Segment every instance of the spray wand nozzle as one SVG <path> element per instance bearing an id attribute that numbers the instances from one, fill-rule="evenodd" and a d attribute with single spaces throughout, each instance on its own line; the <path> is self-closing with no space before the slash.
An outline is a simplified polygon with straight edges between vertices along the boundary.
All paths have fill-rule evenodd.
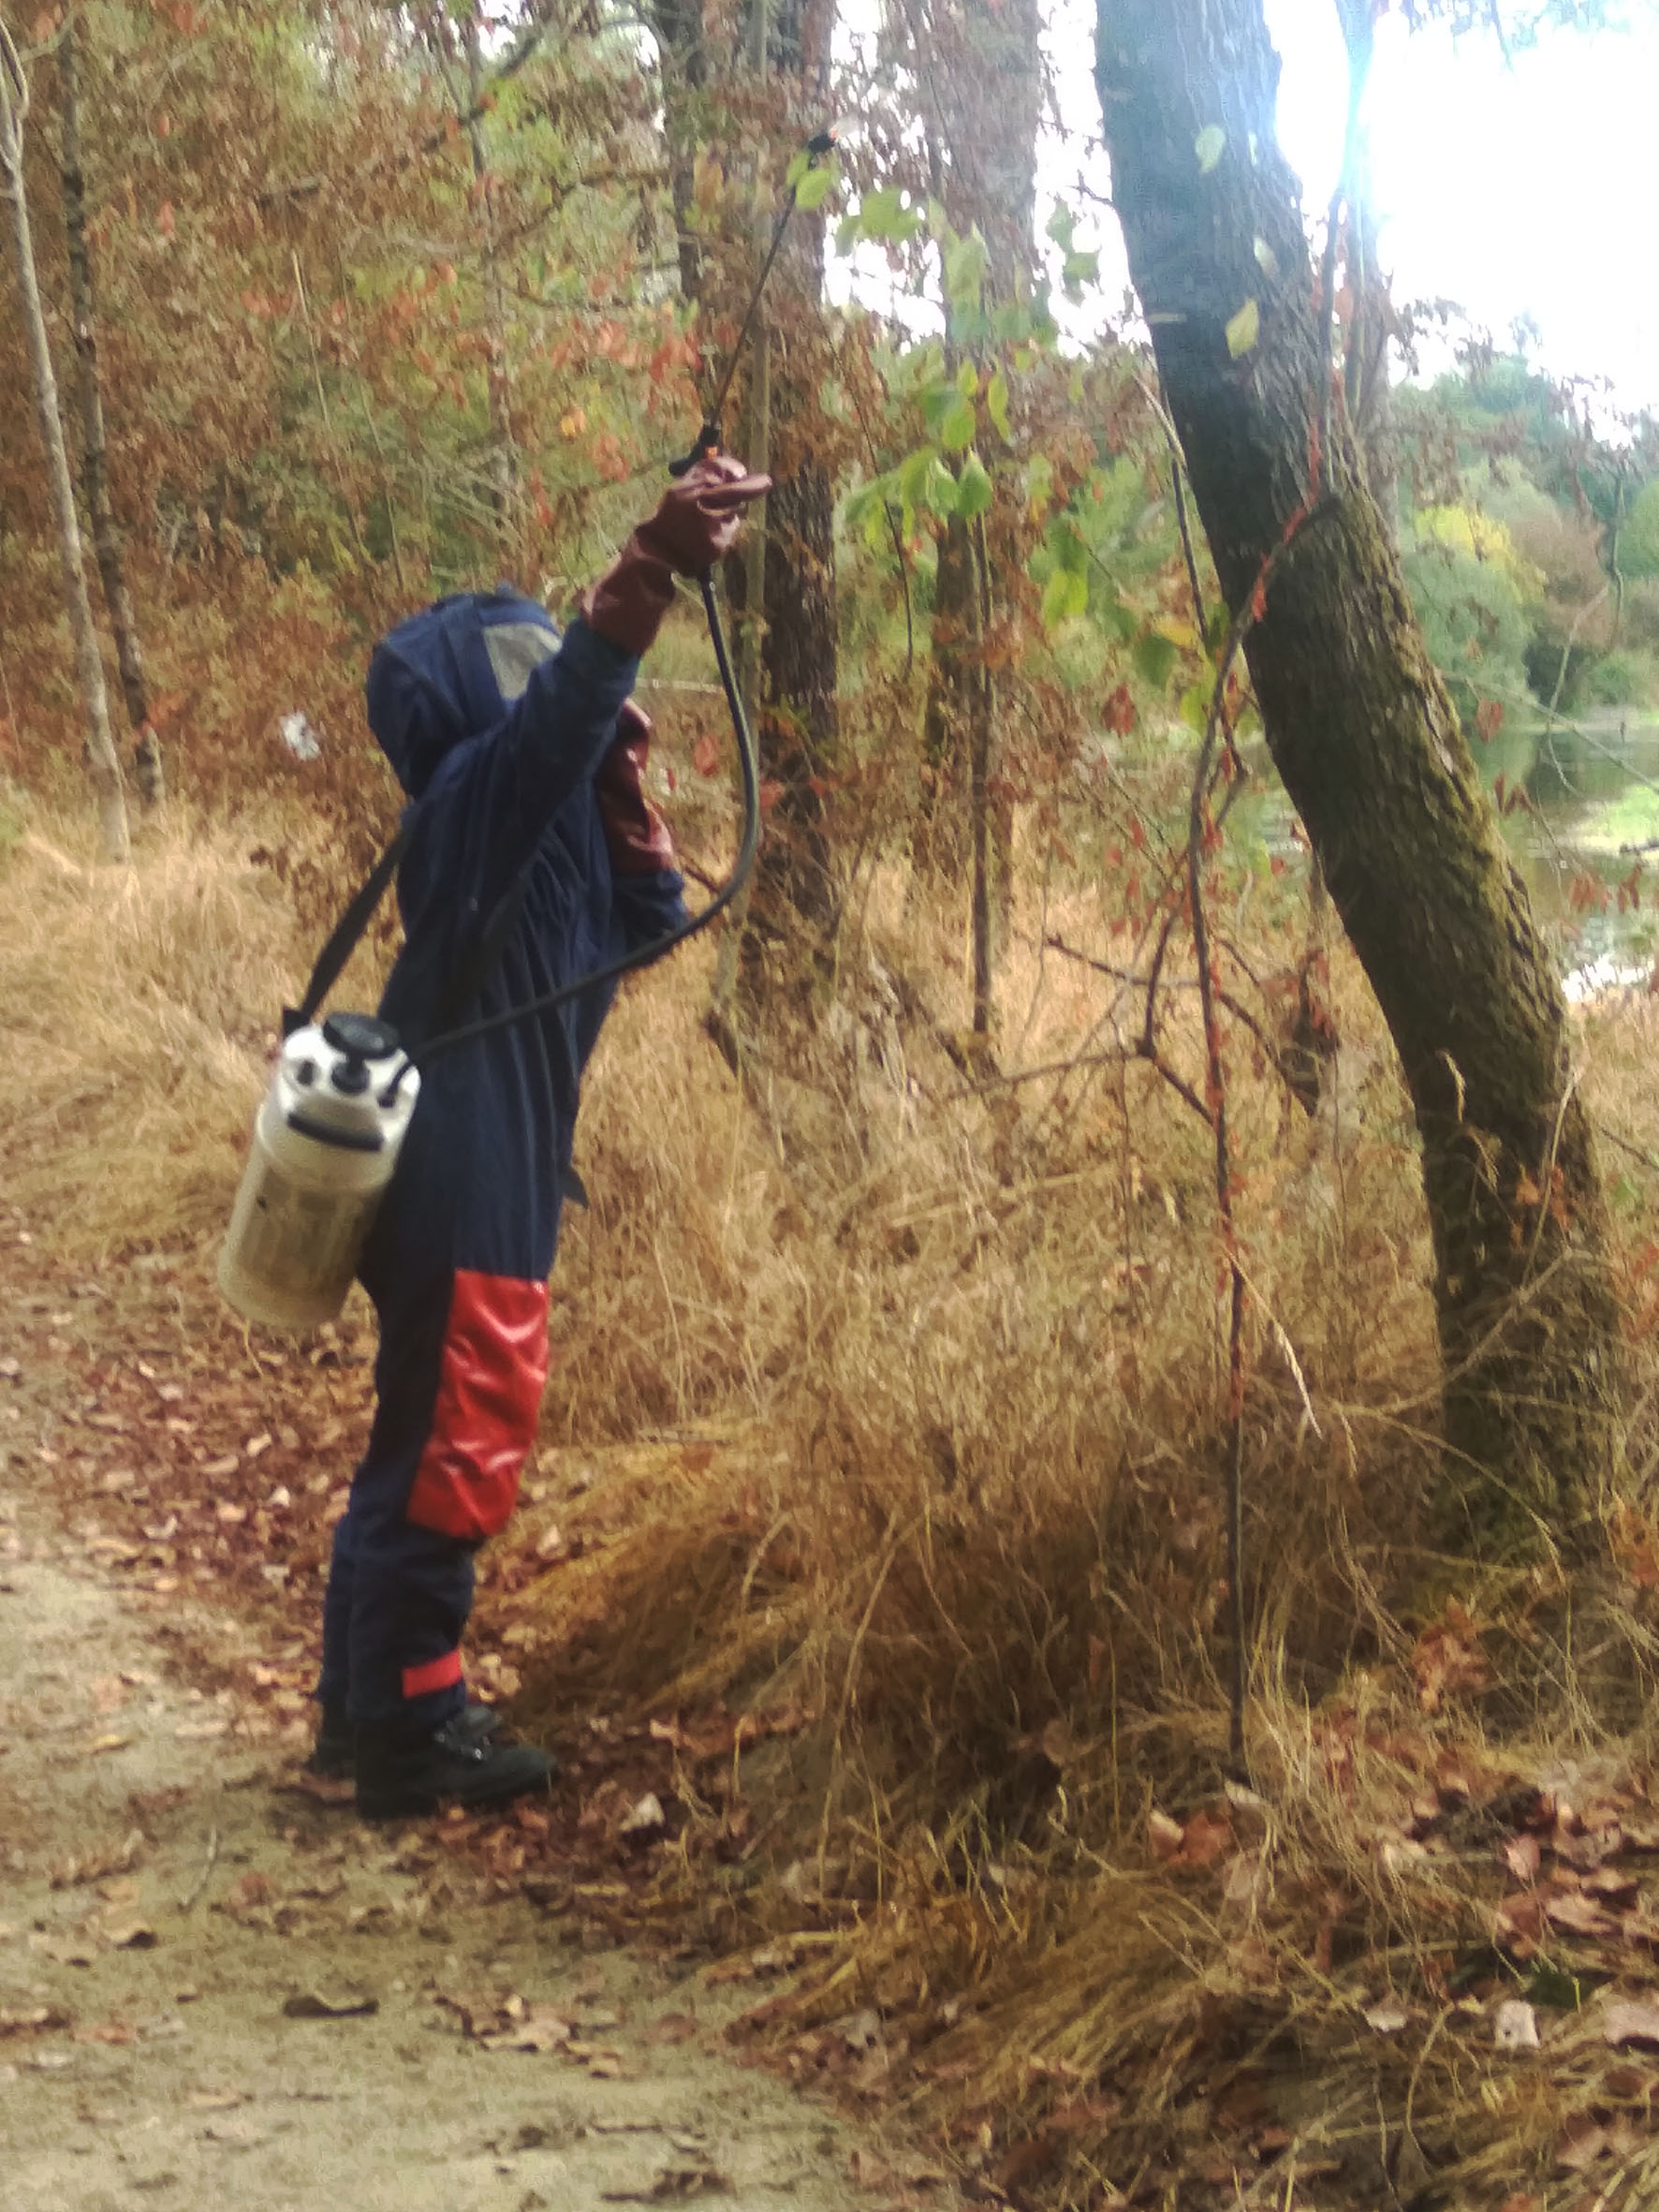
<path id="1" fill-rule="evenodd" d="M 805 167 L 790 184 L 774 227 L 769 248 L 754 287 L 729 359 L 691 450 L 668 464 L 668 472 L 671 478 L 681 479 L 700 460 L 720 449 L 722 409 L 749 339 L 753 323 L 796 205 L 800 180 L 834 150 L 840 134 L 832 125 L 815 133 L 801 149 L 807 156 Z"/>

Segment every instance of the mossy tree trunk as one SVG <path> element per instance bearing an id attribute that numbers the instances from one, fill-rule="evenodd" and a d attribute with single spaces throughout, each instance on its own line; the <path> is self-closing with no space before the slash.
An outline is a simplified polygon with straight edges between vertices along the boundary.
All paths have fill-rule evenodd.
<path id="1" fill-rule="evenodd" d="M 1098 0 L 1097 66 L 1116 210 L 1219 579 L 1235 612 L 1248 607 L 1270 559 L 1264 607 L 1244 646 L 1271 752 L 1396 1043 L 1416 1113 L 1432 1239 L 1447 1445 L 1441 1501 L 1448 1535 L 1478 1548 L 1529 1548 L 1544 1530 L 1581 1546 L 1617 1443 L 1618 1315 L 1603 1256 L 1604 1215 L 1591 1128 L 1575 1085 L 1564 996 L 1446 691 L 1431 663 L 1343 415 L 1295 183 L 1272 135 L 1278 66 L 1257 0 Z M 1251 300 L 1260 319 L 1255 341 L 1233 356 L 1226 332 Z"/>

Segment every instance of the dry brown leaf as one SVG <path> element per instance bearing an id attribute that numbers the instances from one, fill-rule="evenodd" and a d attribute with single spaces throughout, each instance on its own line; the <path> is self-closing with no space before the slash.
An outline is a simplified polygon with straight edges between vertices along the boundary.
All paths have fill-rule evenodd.
<path id="1" fill-rule="evenodd" d="M 1182 1835 L 1180 1859 L 1182 1864 L 1197 1867 L 1207 1867 L 1236 1848 L 1236 1838 L 1229 1821 L 1199 1811 L 1186 1823 Z"/>
<path id="2" fill-rule="evenodd" d="M 1555 2164 L 1569 2171 L 1585 2172 L 1608 2150 L 1609 2145 L 1608 2131 L 1586 2113 L 1569 2120 L 1564 2128 L 1555 2155 Z"/>
<path id="3" fill-rule="evenodd" d="M 1538 1837 L 1534 1834 L 1528 1833 L 1511 1838 L 1504 1845 L 1502 1854 L 1505 1865 L 1518 1881 L 1529 1884 L 1534 1880 L 1540 1868 L 1542 1851 Z"/>
<path id="4" fill-rule="evenodd" d="M 1569 1892 L 1548 1895 L 1544 1900 L 1544 1910 L 1552 1924 L 1572 1933 L 1592 1938 L 1613 1934 L 1615 1924 L 1595 1900 L 1579 1892 Z"/>

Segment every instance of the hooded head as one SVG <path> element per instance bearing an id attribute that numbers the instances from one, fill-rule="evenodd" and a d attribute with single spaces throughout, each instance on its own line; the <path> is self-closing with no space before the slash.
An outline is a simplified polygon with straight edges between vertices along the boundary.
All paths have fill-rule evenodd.
<path id="1" fill-rule="evenodd" d="M 410 798 L 419 798 L 450 747 L 496 727 L 523 691 L 536 666 L 557 651 L 561 636 L 542 607 L 503 585 L 491 594 L 464 594 L 441 600 L 403 623 L 381 641 L 371 659 L 365 689 L 369 725 Z"/>

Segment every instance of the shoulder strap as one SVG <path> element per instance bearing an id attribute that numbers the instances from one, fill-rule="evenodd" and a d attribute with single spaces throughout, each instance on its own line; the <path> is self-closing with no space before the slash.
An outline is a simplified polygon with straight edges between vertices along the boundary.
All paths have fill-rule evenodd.
<path id="1" fill-rule="evenodd" d="M 282 1033 L 285 1038 L 311 1023 L 345 965 L 397 870 L 409 838 L 407 823 L 402 826 L 352 898 L 318 955 L 299 1008 L 285 1008 L 282 1018 Z"/>
<path id="2" fill-rule="evenodd" d="M 447 982 L 436 1010 L 433 1042 L 458 1024 L 492 972 L 503 952 L 507 938 L 521 913 L 536 856 L 534 851 L 500 897 L 471 955 L 455 966 Z"/>

